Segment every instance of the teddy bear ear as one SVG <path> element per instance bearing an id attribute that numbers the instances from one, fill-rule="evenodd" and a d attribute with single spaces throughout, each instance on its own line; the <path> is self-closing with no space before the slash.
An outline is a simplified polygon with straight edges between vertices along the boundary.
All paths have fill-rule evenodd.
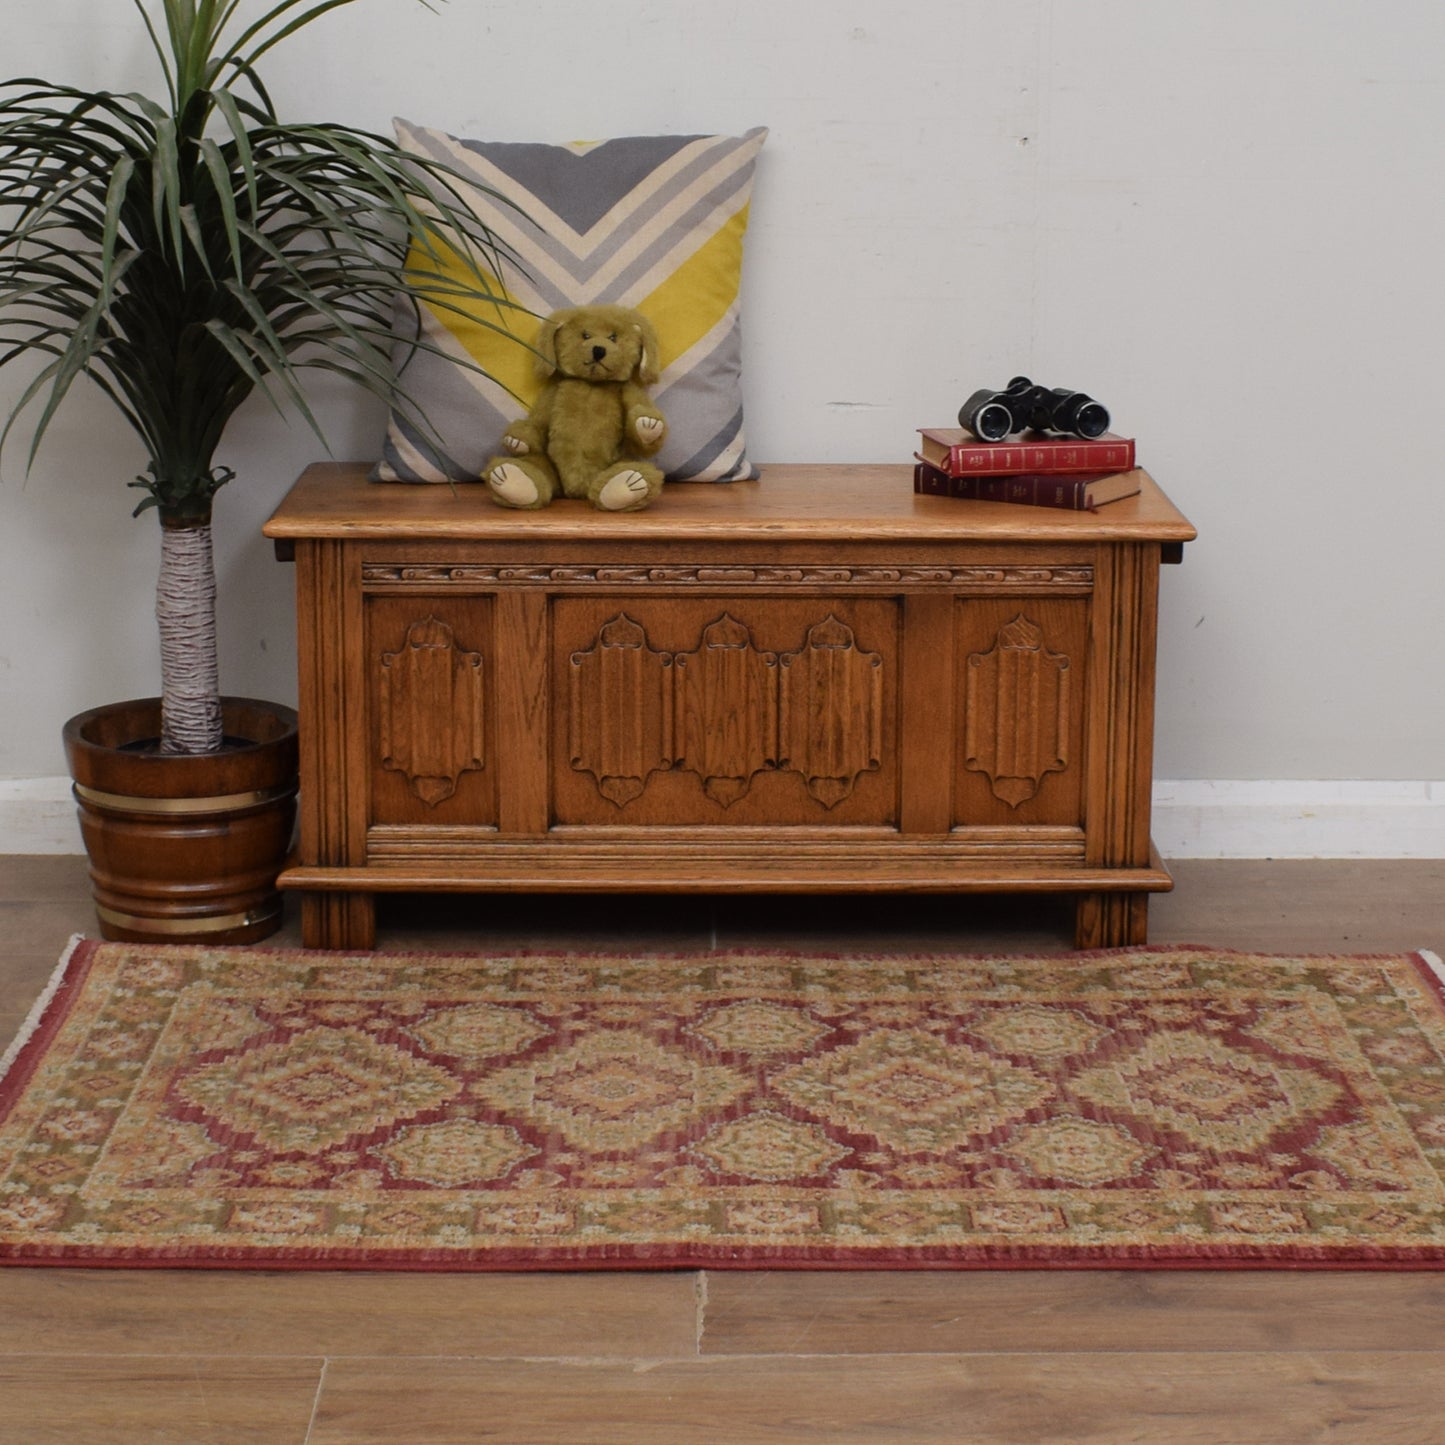
<path id="1" fill-rule="evenodd" d="M 562 322 L 559 316 L 550 316 L 543 321 L 535 339 L 534 348 L 537 354 L 533 360 L 539 376 L 545 379 L 555 374 L 558 369 L 558 364 L 556 347 L 557 335 Z"/>
<path id="2" fill-rule="evenodd" d="M 632 321 L 641 338 L 642 348 L 636 371 L 637 380 L 644 385 L 650 385 L 658 381 L 660 373 L 659 356 L 659 346 L 655 331 L 651 323 L 644 317 L 639 315 Z"/>

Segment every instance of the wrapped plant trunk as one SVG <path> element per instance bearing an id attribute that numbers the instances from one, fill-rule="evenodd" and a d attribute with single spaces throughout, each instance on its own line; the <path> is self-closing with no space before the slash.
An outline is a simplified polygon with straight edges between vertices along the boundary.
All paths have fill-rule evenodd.
<path id="1" fill-rule="evenodd" d="M 161 751 L 168 753 L 205 753 L 220 749 L 223 740 L 216 630 L 211 621 L 215 613 L 216 588 L 211 526 L 209 522 L 191 525 L 161 524 L 161 568 L 157 587 L 156 614 L 160 639 L 162 687 L 162 716 Z"/>

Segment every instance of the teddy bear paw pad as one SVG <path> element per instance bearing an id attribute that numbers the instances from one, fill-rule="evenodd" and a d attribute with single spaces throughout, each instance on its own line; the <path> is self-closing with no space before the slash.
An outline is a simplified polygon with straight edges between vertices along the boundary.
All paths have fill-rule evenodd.
<path id="1" fill-rule="evenodd" d="M 506 504 L 517 507 L 527 507 L 537 500 L 538 490 L 535 482 L 520 468 L 505 463 L 492 469 L 487 476 L 488 486 L 497 498 Z"/>
<path id="2" fill-rule="evenodd" d="M 646 479 L 636 470 L 629 470 L 616 474 L 603 486 L 597 497 L 597 507 L 606 510 L 624 510 L 647 498 L 648 486 Z"/>

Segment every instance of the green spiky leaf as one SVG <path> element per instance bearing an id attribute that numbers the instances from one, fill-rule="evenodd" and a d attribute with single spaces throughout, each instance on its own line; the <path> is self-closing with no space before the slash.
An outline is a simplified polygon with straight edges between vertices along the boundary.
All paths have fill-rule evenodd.
<path id="1" fill-rule="evenodd" d="M 440 309 L 471 314 L 490 306 L 500 322 L 509 304 L 494 281 L 515 259 L 465 206 L 462 178 L 442 162 L 407 155 L 391 139 L 342 125 L 281 122 L 257 73 L 258 62 L 274 48 L 353 0 L 274 0 L 255 21 L 241 22 L 238 0 L 158 0 L 133 0 L 160 65 L 165 103 L 140 93 L 94 92 L 28 78 L 0 86 L 0 363 L 34 356 L 44 361 L 0 432 L 8 435 L 25 409 L 35 407 L 31 457 L 78 377 L 92 378 L 143 440 L 151 459 L 152 490 L 164 515 L 172 505 L 188 513 L 214 491 L 214 452 L 234 411 L 259 387 L 321 431 L 306 402 L 302 378 L 313 369 L 341 375 L 403 409 L 426 437 L 431 426 L 400 383 L 390 341 L 396 312 L 416 307 L 418 294 Z M 434 257 L 442 245 L 463 263 L 462 279 L 444 281 L 409 269 L 412 246 Z"/>

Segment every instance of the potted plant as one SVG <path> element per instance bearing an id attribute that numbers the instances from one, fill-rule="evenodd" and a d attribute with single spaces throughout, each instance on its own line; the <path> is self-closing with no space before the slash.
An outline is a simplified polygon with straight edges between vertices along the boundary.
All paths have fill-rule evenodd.
<path id="1" fill-rule="evenodd" d="M 239 941 L 263 937 L 280 923 L 275 881 L 293 832 L 296 787 L 296 715 L 288 708 L 220 695 L 211 535 L 213 496 L 234 474 L 215 459 L 229 420 L 255 388 L 296 409 L 321 436 L 301 383 L 310 367 L 349 379 L 406 411 L 427 436 L 426 419 L 411 405 L 392 353 L 396 304 L 462 307 L 483 297 L 502 307 L 489 282 L 499 260 L 496 238 L 468 212 L 445 164 L 404 153 L 393 140 L 340 125 L 283 123 L 256 70 L 265 53 L 348 0 L 274 0 L 253 23 L 237 15 L 241 0 L 162 0 L 163 20 L 134 0 L 165 78 L 161 100 L 20 78 L 0 86 L 0 365 L 29 359 L 36 368 L 0 434 L 1 445 L 23 413 L 35 413 L 30 458 L 77 377 L 96 383 L 142 440 L 149 460 L 135 514 L 152 512 L 160 524 L 161 556 L 156 608 L 161 642 L 161 696 L 100 707 L 67 722 L 65 736 L 105 937 Z M 408 264 L 417 247 L 430 259 L 423 276 Z"/>

